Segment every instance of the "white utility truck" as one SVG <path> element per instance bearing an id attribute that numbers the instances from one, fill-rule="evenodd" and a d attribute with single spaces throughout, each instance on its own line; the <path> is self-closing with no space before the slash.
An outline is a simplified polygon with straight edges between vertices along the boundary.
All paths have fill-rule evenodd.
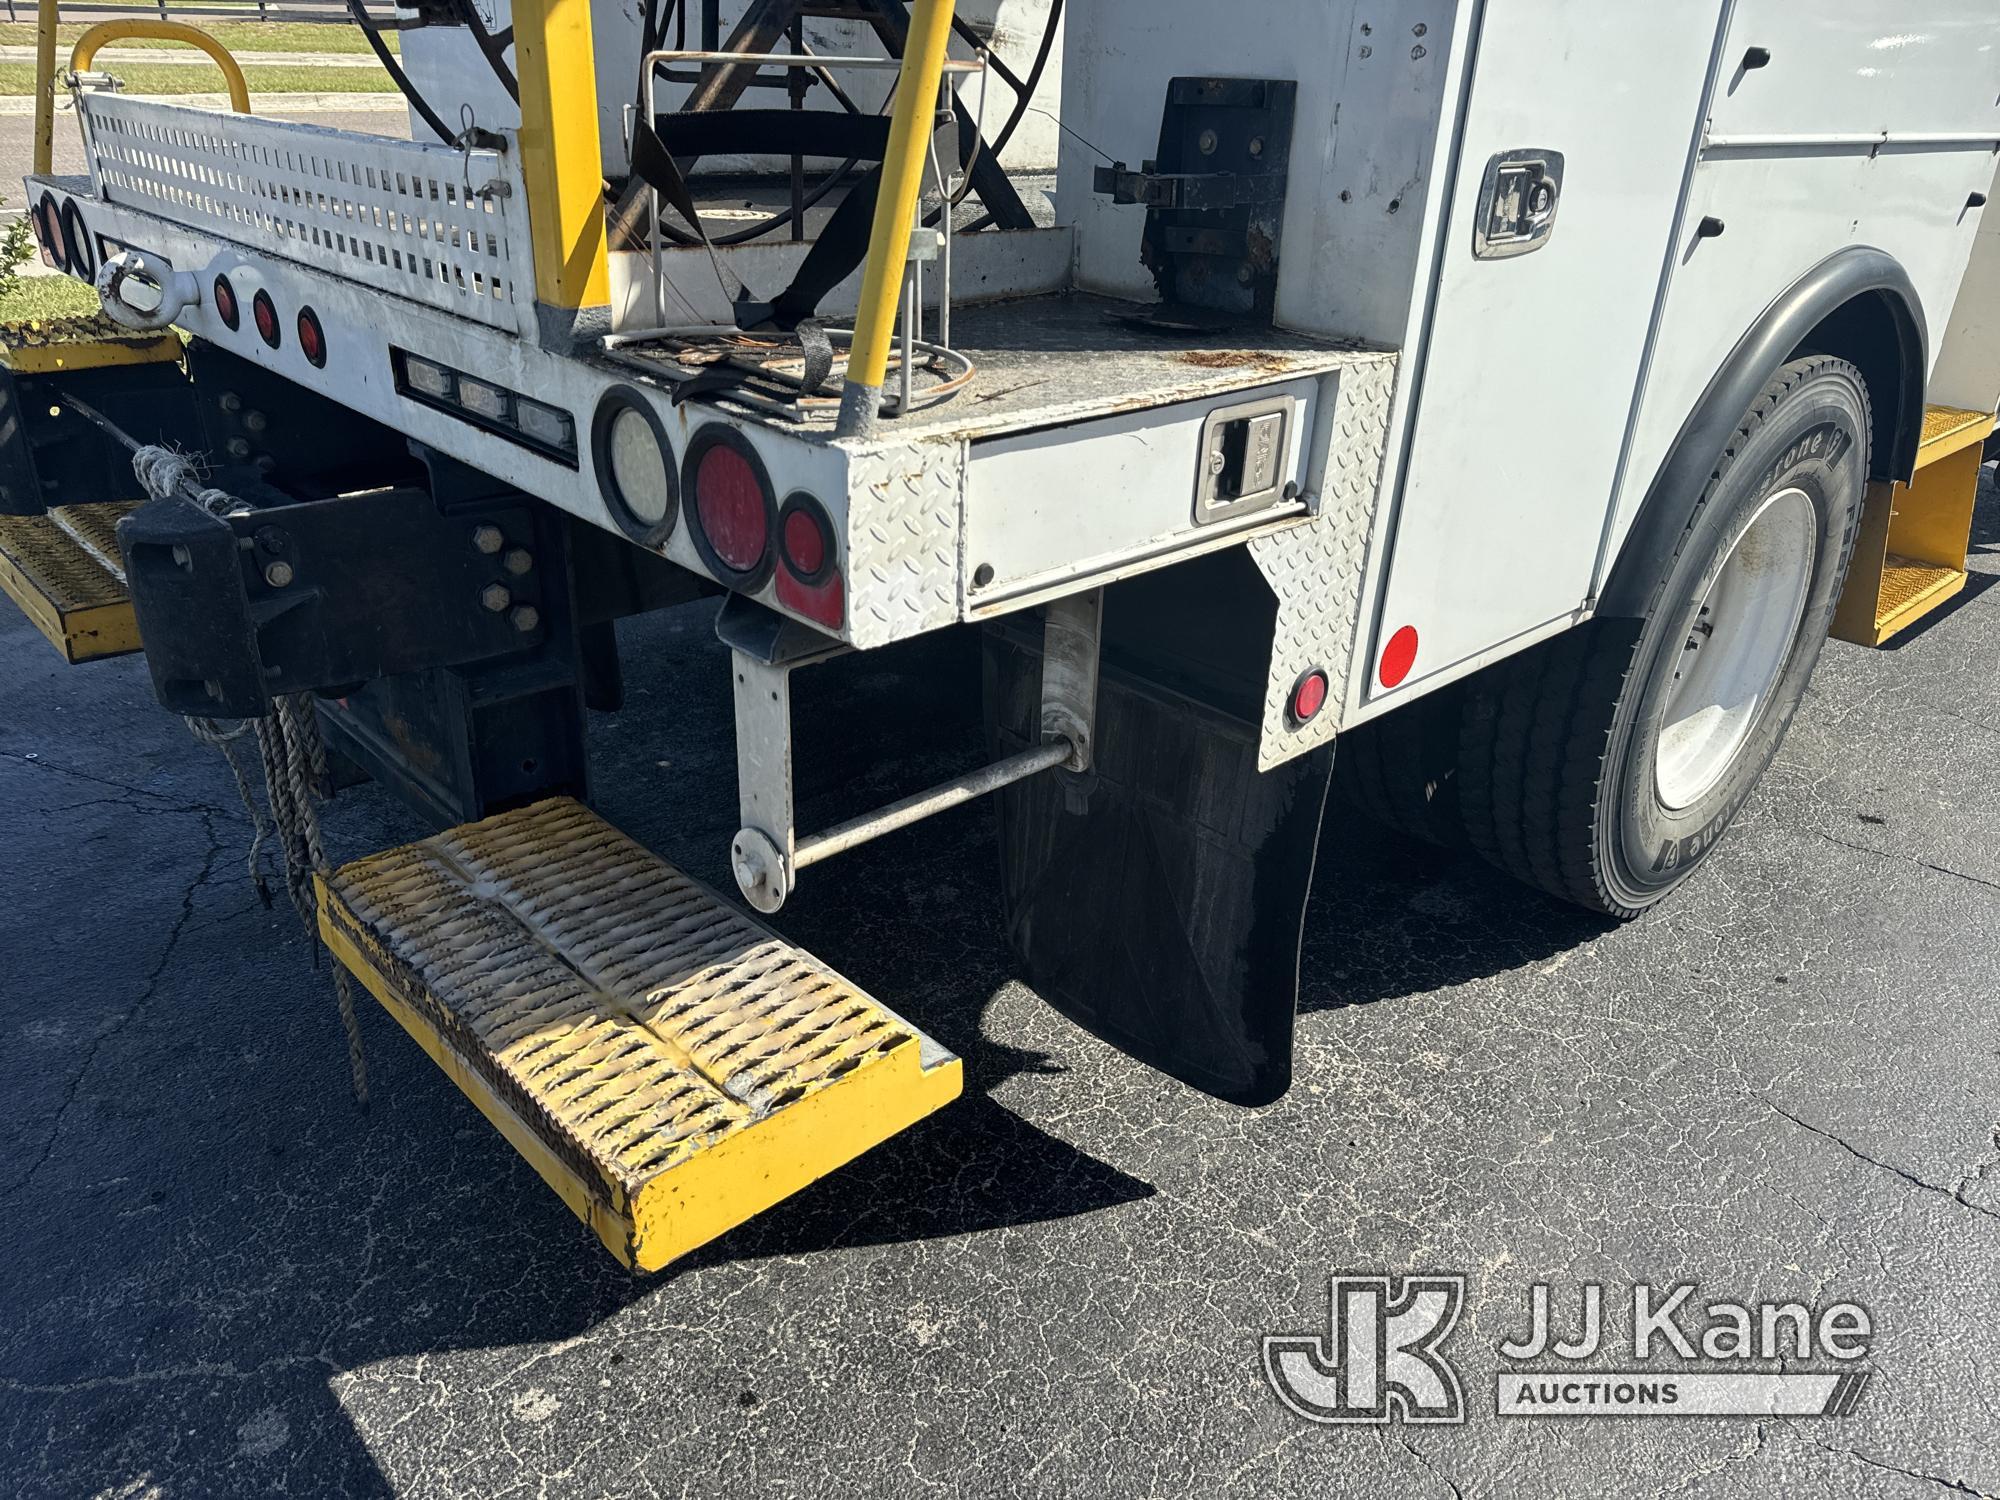
<path id="1" fill-rule="evenodd" d="M 92 63 L 116 34 L 211 39 L 159 21 L 97 27 L 58 81 L 46 3 L 43 83 L 67 82 L 90 172 L 26 182 L 43 255 L 99 289 L 103 318 L 7 334 L 0 401 L 0 578 L 73 659 L 143 648 L 159 701 L 203 726 L 254 720 L 298 895 L 328 946 L 625 1261 L 650 1269 L 721 1232 L 952 1098 L 960 1064 L 906 1019 L 588 811 L 585 710 L 617 697 L 616 618 L 712 593 L 733 676 L 740 826 L 729 855 L 744 903 L 768 915 L 847 848 L 981 795 L 997 801 L 1006 921 L 1025 979 L 1082 1026 L 1198 1089 L 1257 1105 L 1288 1087 L 1301 925 L 1333 776 L 1403 829 L 1470 846 L 1531 886 L 1618 918 L 1644 912 L 1705 860 L 1778 748 L 1830 629 L 1872 644 L 1957 592 L 1980 450 L 2000 398 L 1993 239 L 1979 234 L 2000 151 L 2000 11 L 1972 0 L 1250 0 L 648 0 L 417 0 L 386 63 L 412 103 L 409 141 L 259 119 L 224 53 L 239 109 L 210 111 L 127 97 Z M 941 787 L 830 829 L 797 827 L 792 676 L 836 655 L 961 628 L 982 633 L 991 759 Z M 334 870 L 320 857 L 312 809 L 342 772 L 379 779 L 444 831 Z"/>

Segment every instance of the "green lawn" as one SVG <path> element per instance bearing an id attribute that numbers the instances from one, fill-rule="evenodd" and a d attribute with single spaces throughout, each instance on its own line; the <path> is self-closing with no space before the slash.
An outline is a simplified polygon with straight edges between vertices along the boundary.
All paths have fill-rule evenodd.
<path id="1" fill-rule="evenodd" d="M 59 275 L 20 277 L 13 292 L 0 297 L 0 321 L 15 321 L 92 312 L 99 308 L 99 299 L 92 287 L 72 277 Z"/>
<path id="2" fill-rule="evenodd" d="M 202 26 L 232 53 L 281 52 L 372 55 L 358 27 L 344 23 L 220 21 Z M 0 23 L 0 45 L 33 45 L 36 38 L 33 23 Z M 66 64 L 69 48 L 86 28 L 81 24 L 59 25 L 59 63 Z M 177 44 L 142 37 L 120 45 L 161 48 Z M 389 31 L 384 39 L 392 52 L 398 50 L 398 35 Z"/>
<path id="3" fill-rule="evenodd" d="M 373 60 L 365 65 L 315 66 L 246 66 L 243 71 L 254 104 L 259 95 L 281 93 L 393 93 L 395 85 Z M 219 94 L 226 90 L 222 76 L 216 68 L 122 62 L 109 50 L 94 65 L 122 80 L 127 93 L 142 95 Z M 29 97 L 34 93 L 35 71 L 33 63 L 0 63 L 0 96 Z"/>

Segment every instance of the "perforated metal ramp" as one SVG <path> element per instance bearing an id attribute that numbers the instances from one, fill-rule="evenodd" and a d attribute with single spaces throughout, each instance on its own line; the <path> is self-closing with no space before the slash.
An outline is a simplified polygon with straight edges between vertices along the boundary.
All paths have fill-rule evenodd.
<path id="1" fill-rule="evenodd" d="M 116 522 L 135 507 L 132 502 L 64 506 L 36 516 L 0 516 L 0 587 L 71 664 L 132 652 L 142 647 L 115 537 Z"/>
<path id="2" fill-rule="evenodd" d="M 320 880 L 320 927 L 327 944 L 623 1262 L 654 1270 L 762 1211 L 956 1097 L 962 1085 L 958 1059 L 830 969 L 729 905 L 571 800 L 557 798 L 354 862 Z"/>

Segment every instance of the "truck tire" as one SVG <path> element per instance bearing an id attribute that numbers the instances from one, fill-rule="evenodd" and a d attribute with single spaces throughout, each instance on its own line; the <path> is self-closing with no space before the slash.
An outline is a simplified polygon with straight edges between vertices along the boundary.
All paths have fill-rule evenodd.
<path id="1" fill-rule="evenodd" d="M 1483 672 L 1469 687 L 1461 731 L 1458 796 L 1472 846 L 1501 869 L 1555 896 L 1620 919 L 1635 917 L 1680 884 L 1711 851 L 1776 753 L 1817 662 L 1846 573 L 1868 474 L 1869 399 L 1861 373 L 1845 360 L 1813 355 L 1784 365 L 1749 410 L 1715 468 L 1640 619 L 1596 619 Z"/>
<path id="2" fill-rule="evenodd" d="M 1444 848 L 1462 848 L 1466 842 L 1458 802 L 1457 779 L 1461 732 L 1462 685 L 1453 682 L 1341 734 L 1335 747 L 1334 786 L 1347 803 L 1396 833 Z"/>

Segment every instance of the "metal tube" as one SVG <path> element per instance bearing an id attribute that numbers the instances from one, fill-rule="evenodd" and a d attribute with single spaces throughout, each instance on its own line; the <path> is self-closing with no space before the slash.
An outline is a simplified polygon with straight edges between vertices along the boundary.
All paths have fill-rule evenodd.
<path id="1" fill-rule="evenodd" d="M 33 170 L 36 175 L 48 175 L 52 170 L 53 104 L 54 74 L 59 15 L 58 0 L 39 0 L 37 16 L 36 92 L 34 111 Z"/>
<path id="2" fill-rule="evenodd" d="M 835 67 L 879 71 L 899 70 L 903 65 L 900 59 L 869 56 L 854 56 L 716 51 L 696 51 L 664 49 L 645 54 L 641 64 L 649 65 L 664 62 L 731 63 L 810 68 Z M 946 59 L 942 66 L 943 73 L 970 74 L 983 72 L 987 65 L 983 60 L 963 61 Z"/>
<path id="3" fill-rule="evenodd" d="M 995 762 L 970 773 L 800 841 L 792 858 L 793 869 L 800 869 L 1063 763 L 1072 755 L 1068 741 L 1056 740 Z"/>
<path id="4" fill-rule="evenodd" d="M 935 126 L 936 97 L 946 60 L 954 0 L 913 0 L 897 93 L 877 196 L 837 430 L 845 436 L 871 429 L 894 333 L 898 284 L 906 272 L 910 235 L 921 186 L 927 142 Z"/>
<path id="5" fill-rule="evenodd" d="M 179 41 L 205 51 L 222 72 L 233 112 L 247 114 L 252 112 L 246 80 L 238 63 L 225 47 L 212 36 L 194 26 L 163 19 L 137 18 L 102 21 L 85 30 L 72 48 L 70 70 L 77 73 L 87 72 L 100 49 L 116 41 L 143 39 Z M 38 49 L 42 41 L 38 33 Z"/>

